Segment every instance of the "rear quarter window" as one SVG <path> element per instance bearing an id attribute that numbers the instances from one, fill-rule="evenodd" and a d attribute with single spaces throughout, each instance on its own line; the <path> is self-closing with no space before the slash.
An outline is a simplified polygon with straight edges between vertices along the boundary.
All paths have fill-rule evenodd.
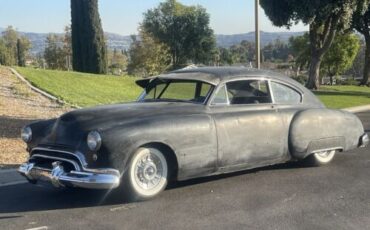
<path id="1" fill-rule="evenodd" d="M 292 88 L 286 85 L 275 82 L 271 82 L 271 89 L 274 97 L 275 103 L 282 104 L 298 104 L 302 102 L 302 95 L 298 92 Z"/>

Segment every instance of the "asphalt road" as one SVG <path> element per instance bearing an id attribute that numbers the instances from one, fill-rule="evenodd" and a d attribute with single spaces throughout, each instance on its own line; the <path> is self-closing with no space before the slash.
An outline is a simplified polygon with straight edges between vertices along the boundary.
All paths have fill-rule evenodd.
<path id="1" fill-rule="evenodd" d="M 4 187 L 0 187 L 0 229 L 110 229 L 257 229 L 370 229 L 370 147 L 338 154 L 332 164 L 318 168 L 308 168 L 292 163 L 226 175 L 194 180 L 173 184 L 157 198 L 150 201 L 138 203 L 127 203 L 117 195 L 113 196 L 100 192 L 59 190 L 26 184 Z M 358 114 L 366 127 L 366 131 L 370 133 L 370 111 Z"/>

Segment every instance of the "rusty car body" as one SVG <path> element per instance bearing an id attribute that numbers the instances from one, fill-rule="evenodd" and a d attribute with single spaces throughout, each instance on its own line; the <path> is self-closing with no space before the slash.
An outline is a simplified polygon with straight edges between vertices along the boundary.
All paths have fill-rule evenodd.
<path id="1" fill-rule="evenodd" d="M 330 163 L 337 151 L 346 151 L 366 145 L 370 142 L 359 119 L 354 115 L 344 111 L 327 109 L 309 90 L 290 78 L 272 72 L 241 67 L 202 67 L 180 70 L 136 81 L 145 90 L 136 102 L 110 105 L 82 109 L 69 112 L 56 119 L 41 121 L 26 126 L 22 132 L 22 137 L 27 144 L 30 155 L 28 161 L 19 167 L 19 172 L 34 184 L 40 180 L 46 180 L 57 186 L 79 187 L 97 189 L 107 189 L 120 188 L 137 199 L 146 199 L 155 196 L 165 188 L 168 180 L 181 180 L 237 171 L 291 161 L 304 160 L 315 165 Z"/>

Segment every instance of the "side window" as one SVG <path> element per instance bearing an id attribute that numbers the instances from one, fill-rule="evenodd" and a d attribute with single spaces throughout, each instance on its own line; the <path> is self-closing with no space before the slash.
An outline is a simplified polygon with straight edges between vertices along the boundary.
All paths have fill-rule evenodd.
<path id="1" fill-rule="evenodd" d="M 222 104 L 228 104 L 228 100 L 227 95 L 226 88 L 227 87 L 224 86 L 220 87 L 215 95 L 215 96 L 212 102 L 213 105 Z"/>
<path id="2" fill-rule="evenodd" d="M 299 93 L 295 90 L 285 85 L 279 83 L 273 82 L 271 82 L 271 89 L 273 93 L 274 97 L 276 103 L 283 104 L 298 104 L 301 102 L 302 98 L 300 93 Z"/>
<path id="3" fill-rule="evenodd" d="M 241 81 L 236 81 L 227 83 L 227 87 L 230 103 L 231 104 L 259 104 L 270 103 L 272 102 L 271 97 L 269 92 L 268 83 L 266 80 L 243 80 Z"/>

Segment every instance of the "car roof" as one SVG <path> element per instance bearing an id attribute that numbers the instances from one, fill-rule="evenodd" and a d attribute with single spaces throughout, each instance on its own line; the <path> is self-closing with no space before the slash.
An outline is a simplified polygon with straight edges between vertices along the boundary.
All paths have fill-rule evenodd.
<path id="1" fill-rule="evenodd" d="M 159 75 L 154 77 L 142 79 L 135 82 L 140 86 L 144 88 L 148 85 L 151 80 L 157 78 L 162 79 L 185 80 L 194 80 L 206 82 L 213 85 L 217 85 L 220 83 L 242 78 L 252 78 L 261 77 L 275 79 L 288 82 L 301 89 L 301 85 L 292 79 L 283 75 L 267 70 L 261 70 L 252 68 L 240 67 L 196 67 L 194 68 L 182 69 Z"/>
<path id="2" fill-rule="evenodd" d="M 136 81 L 137 85 L 141 86 L 143 88 L 147 88 L 151 81 L 155 79 L 172 80 L 190 80 L 206 82 L 213 85 L 219 85 L 220 83 L 227 82 L 235 80 L 249 79 L 259 78 L 259 77 L 268 79 L 275 80 L 287 83 L 295 88 L 305 95 L 303 99 L 303 104 L 310 104 L 321 107 L 325 106 L 316 98 L 312 92 L 302 85 L 296 81 L 291 78 L 275 72 L 267 70 L 261 70 L 252 68 L 240 67 L 196 67 L 194 68 L 187 68 L 174 71 L 164 74 L 149 78 L 147 78 Z"/>

